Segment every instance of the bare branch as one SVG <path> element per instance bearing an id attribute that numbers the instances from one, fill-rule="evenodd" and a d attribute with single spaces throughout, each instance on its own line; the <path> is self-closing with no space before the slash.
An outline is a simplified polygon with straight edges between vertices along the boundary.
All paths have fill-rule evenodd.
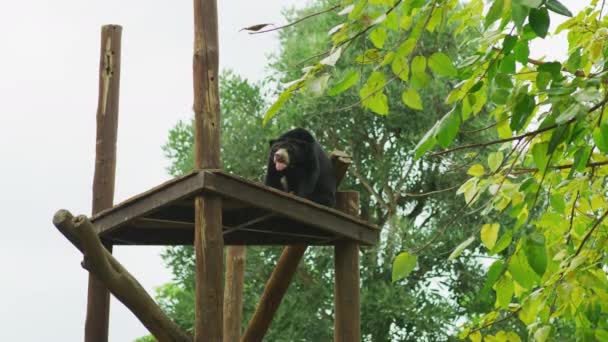
<path id="1" fill-rule="evenodd" d="M 257 31 L 253 32 L 249 32 L 249 34 L 257 34 L 270 32 L 286 28 L 297 24 L 301 22 L 319 15 L 330 12 L 340 7 L 340 5 L 335 5 L 331 7 L 321 11 L 313 13 L 309 15 L 305 16 L 285 25 L 276 27 L 271 29 Z"/>

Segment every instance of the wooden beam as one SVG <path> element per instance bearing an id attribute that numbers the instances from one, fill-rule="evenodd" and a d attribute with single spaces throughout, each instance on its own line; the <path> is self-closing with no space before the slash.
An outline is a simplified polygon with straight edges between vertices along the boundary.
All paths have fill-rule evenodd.
<path id="1" fill-rule="evenodd" d="M 183 199 L 189 197 L 191 202 L 194 195 L 200 193 L 204 187 L 204 177 L 203 173 L 194 172 L 178 179 L 180 181 L 172 180 L 166 183 L 121 203 L 110 210 L 106 210 L 91 218 L 96 230 L 102 237 L 108 235 L 121 226 L 135 219 L 151 213 L 162 207 L 170 205 Z"/>
<path id="2" fill-rule="evenodd" d="M 264 292 L 244 334 L 242 340 L 244 342 L 255 342 L 262 341 L 283 298 L 297 269 L 299 263 L 307 248 L 307 245 L 293 245 L 285 248 L 282 253 L 273 272 L 266 284 Z"/>
<path id="3" fill-rule="evenodd" d="M 205 172 L 204 186 L 206 191 L 210 191 L 221 196 L 242 201 L 258 208 L 264 209 L 297 221 L 303 222 L 345 238 L 357 240 L 364 244 L 373 245 L 378 241 L 379 231 L 375 226 L 331 208 L 320 205 L 293 195 L 230 175 L 218 172 Z"/>
<path id="4" fill-rule="evenodd" d="M 224 341 L 229 342 L 239 342 L 241 333 L 244 279 L 246 255 L 246 246 L 228 246 L 226 256 L 226 271 L 224 295 L 224 318 L 223 329 Z"/>
<path id="5" fill-rule="evenodd" d="M 191 337 L 183 331 L 169 318 L 165 314 L 140 284 L 112 255 L 102 244 L 89 219 L 84 216 L 74 217 L 66 210 L 60 210 L 54 216 L 53 223 L 84 255 L 83 267 L 96 276 L 112 293 L 117 299 L 127 306 L 158 341 L 177 342 L 188 342 L 192 341 Z"/>
<path id="6" fill-rule="evenodd" d="M 96 120 L 97 127 L 96 136 L 96 153 L 92 195 L 92 214 L 97 213 L 105 209 L 112 207 L 114 198 L 116 159 L 116 148 L 119 100 L 121 41 L 122 27 L 117 25 L 104 25 L 101 31 L 101 45 L 99 69 L 99 90 Z M 89 272 L 87 302 L 87 308 L 84 338 L 85 342 L 107 342 L 109 327 L 109 292 L 102 282 Z M 104 245 L 110 253 L 112 250 L 112 244 Z"/>
<path id="7" fill-rule="evenodd" d="M 195 170 L 220 168 L 220 107 L 218 81 L 219 61 L 217 0 L 194 0 L 194 46 L 193 69 L 195 129 Z M 204 194 L 195 197 L 195 244 L 196 266 L 195 333 L 194 342 L 208 341 L 219 342 L 223 341 L 223 273 L 222 201 L 219 196 Z"/>
<path id="8" fill-rule="evenodd" d="M 359 247 L 357 243 L 353 241 L 341 241 L 336 244 L 334 256 L 335 274 L 335 288 L 334 297 L 335 307 L 334 342 L 341 342 L 360 341 L 360 308 L 359 285 L 360 274 L 359 273 Z M 339 192 L 337 195 L 337 208 L 348 214 L 355 216 L 359 216 L 359 196 L 358 192 L 349 191 L 351 192 Z"/>

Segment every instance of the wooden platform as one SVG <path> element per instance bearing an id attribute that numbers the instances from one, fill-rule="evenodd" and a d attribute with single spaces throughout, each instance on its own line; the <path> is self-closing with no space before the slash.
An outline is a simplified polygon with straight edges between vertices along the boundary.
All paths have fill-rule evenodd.
<path id="1" fill-rule="evenodd" d="M 207 192 L 219 195 L 223 200 L 223 219 L 224 241 L 226 245 L 288 245 L 292 244 L 331 245 L 343 239 L 353 240 L 365 245 L 372 245 L 378 241 L 379 231 L 377 227 L 366 222 L 338 211 L 286 193 L 219 171 L 205 171 L 191 173 L 167 182 L 95 215 L 91 219 L 98 233 L 105 240 L 117 245 L 193 245 L 194 230 L 194 197 L 198 194 Z"/>

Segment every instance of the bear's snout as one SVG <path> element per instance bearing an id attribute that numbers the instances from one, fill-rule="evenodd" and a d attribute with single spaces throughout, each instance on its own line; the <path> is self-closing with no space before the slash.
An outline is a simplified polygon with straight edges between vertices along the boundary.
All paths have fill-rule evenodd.
<path id="1" fill-rule="evenodd" d="M 275 152 L 273 157 L 273 161 L 275 165 L 275 169 L 278 171 L 283 171 L 289 164 L 289 155 L 288 153 L 285 149 L 281 148 Z"/>

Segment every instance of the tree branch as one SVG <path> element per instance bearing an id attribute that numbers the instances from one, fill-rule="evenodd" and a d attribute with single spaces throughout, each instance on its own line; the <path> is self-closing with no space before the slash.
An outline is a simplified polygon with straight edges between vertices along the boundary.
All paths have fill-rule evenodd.
<path id="1" fill-rule="evenodd" d="M 82 266 L 94 275 L 107 286 L 108 290 L 119 300 L 129 308 L 158 341 L 181 342 L 191 342 L 192 338 L 170 319 L 165 314 L 140 284 L 103 246 L 92 224 L 86 216 L 81 216 L 74 218 L 68 210 L 60 210 L 54 215 L 53 223 L 61 233 L 67 237 L 76 247 L 84 253 L 84 260 Z"/>
<path id="2" fill-rule="evenodd" d="M 534 136 L 539 134 L 556 128 L 561 125 L 554 124 L 541 129 L 529 132 L 516 136 L 509 138 L 500 139 L 492 141 L 480 143 L 464 145 L 431 154 L 432 157 L 439 156 L 461 150 L 468 149 L 476 148 L 485 147 L 493 145 L 522 139 L 527 137 Z M 608 96 L 588 110 L 588 113 L 591 113 L 600 108 L 608 102 Z M 568 125 L 576 121 L 578 118 L 573 118 L 561 124 L 564 125 Z"/>
<path id="3" fill-rule="evenodd" d="M 257 31 L 253 32 L 249 32 L 249 34 L 257 34 L 270 32 L 286 28 L 297 24 L 301 22 L 316 16 L 326 13 L 330 12 L 340 7 L 340 5 L 335 5 L 331 7 L 321 11 L 317 12 L 311 14 L 298 19 L 293 22 L 275 28 L 264 30 Z"/>

